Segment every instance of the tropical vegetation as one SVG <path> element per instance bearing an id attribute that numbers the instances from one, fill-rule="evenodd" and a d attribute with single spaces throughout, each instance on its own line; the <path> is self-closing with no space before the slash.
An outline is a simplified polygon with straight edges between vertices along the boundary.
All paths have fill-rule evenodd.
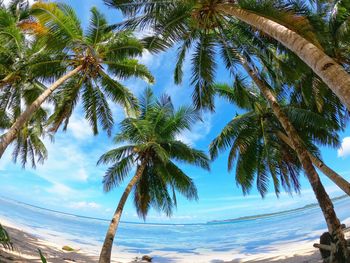
<path id="1" fill-rule="evenodd" d="M 23 66 L 28 72 L 43 75 L 48 74 L 47 69 L 51 70 L 55 69 L 55 75 L 50 77 L 53 81 L 51 85 L 43 89 L 19 116 L 15 120 L 6 133 L 2 135 L 0 146 L 0 157 L 9 144 L 15 139 L 19 132 L 38 110 L 43 103 L 55 92 L 54 104 L 56 109 L 49 118 L 50 131 L 56 132 L 61 126 L 66 129 L 73 111 L 81 96 L 85 116 L 92 128 L 94 134 L 98 133 L 99 124 L 110 136 L 114 121 L 108 99 L 123 106 L 129 112 L 137 110 L 137 102 L 132 93 L 122 84 L 117 79 L 121 80 L 132 77 L 138 77 L 143 78 L 152 83 L 153 77 L 146 67 L 138 62 L 136 57 L 142 55 L 143 49 L 142 43 L 134 37 L 130 31 L 124 31 L 114 32 L 108 24 L 104 16 L 94 7 L 91 11 L 91 22 L 85 34 L 82 29 L 74 10 L 67 5 L 63 4 L 36 2 L 31 9 L 31 20 L 24 22 L 26 31 L 36 31 L 40 28 L 39 32 L 33 32 L 38 42 L 44 42 L 44 48 L 50 55 L 44 60 L 32 62 L 27 60 Z M 3 89 L 12 89 L 12 83 L 8 83 Z M 23 31 L 22 36 L 24 42 L 26 38 Z"/>
<path id="2" fill-rule="evenodd" d="M 114 140 L 118 147 L 101 156 L 97 164 L 109 165 L 103 179 L 103 187 L 106 192 L 121 186 L 134 169 L 136 174 L 128 181 L 109 226 L 100 255 L 100 263 L 110 263 L 113 243 L 125 204 L 132 192 L 137 214 L 145 220 L 151 207 L 170 216 L 177 204 L 176 194 L 180 193 L 190 200 L 199 198 L 193 180 L 178 166 L 182 162 L 209 170 L 209 159 L 205 153 L 177 139 L 183 131 L 190 130 L 201 118 L 202 111 L 215 111 L 216 97 L 224 98 L 242 111 L 232 119 L 209 145 L 210 156 L 213 161 L 222 153 L 228 151 L 228 171 L 235 171 L 235 181 L 247 195 L 255 184 L 262 197 L 266 195 L 271 180 L 275 192 L 278 196 L 282 188 L 289 193 L 299 193 L 301 186 L 299 181 L 301 172 L 305 174 L 315 194 L 336 248 L 335 262 L 348 262 L 350 257 L 345 238 L 331 200 L 322 183 L 318 171 L 322 172 L 350 196 L 350 183 L 328 166 L 321 156 L 319 146 L 340 147 L 339 132 L 344 131 L 349 120 L 350 98 L 350 4 L 343 0 L 322 1 L 220 0 L 103 0 L 106 4 L 119 10 L 127 18 L 118 24 L 110 24 L 98 9 L 91 8 L 89 25 L 84 29 L 75 11 L 67 4 L 38 1 L 31 6 L 27 0 L 12 0 L 6 5 L 0 2 L 0 129 L 3 133 L 0 138 L 0 159 L 9 145 L 13 146 L 12 160 L 22 163 L 23 169 L 29 163 L 33 167 L 45 161 L 49 154 L 45 146 L 45 137 L 52 138 L 61 127 L 65 131 L 73 114 L 80 105 L 94 135 L 101 129 L 111 136 L 115 123 L 112 108 L 115 103 L 125 109 L 126 117 L 120 124 Z M 193 107 L 183 106 L 176 108 L 167 94 L 157 98 L 149 87 L 139 100 L 122 82 L 127 79 L 140 77 L 152 85 L 154 79 L 147 67 L 137 60 L 147 51 L 154 54 L 174 48 L 178 49 L 174 69 L 174 84 L 183 83 L 185 60 L 190 57 Z M 216 70 L 222 63 L 233 81 L 232 85 L 217 84 Z M 7 247 L 11 244 L 7 232 L 0 226 L 0 244 Z M 144 29 L 152 33 L 142 38 L 135 36 Z"/>
<path id="3" fill-rule="evenodd" d="M 300 173 L 301 165 L 297 157 L 291 142 L 281 125 L 264 98 L 254 86 L 241 76 L 237 76 L 233 87 L 226 84 L 219 84 L 215 86 L 217 94 L 247 112 L 234 116 L 217 137 L 210 143 L 210 154 L 212 159 L 216 159 L 220 153 L 229 150 L 228 163 L 228 170 L 231 171 L 235 167 L 236 182 L 241 186 L 244 194 L 249 193 L 255 181 L 262 198 L 267 194 L 269 181 L 272 180 L 276 195 L 280 193 L 281 186 L 289 193 L 301 191 L 298 177 Z M 338 148 L 340 144 L 337 128 L 332 121 L 326 119 L 321 115 L 301 108 L 294 105 L 282 105 L 283 109 L 297 131 L 307 148 L 310 158 L 315 166 L 319 169 L 347 194 L 350 195 L 350 186 L 347 181 L 323 162 L 320 152 L 316 144 Z M 304 123 L 308 123 L 306 128 Z"/>
<path id="4" fill-rule="evenodd" d="M 150 89 L 146 89 L 144 94 L 140 101 L 140 111 L 137 117 L 128 117 L 120 123 L 120 131 L 114 139 L 115 143 L 124 145 L 103 154 L 97 163 L 102 164 L 112 164 L 107 170 L 103 180 L 104 190 L 108 192 L 117 186 L 121 185 L 134 167 L 136 166 L 136 172 L 125 188 L 107 232 L 100 256 L 99 263 L 106 263 L 111 261 L 112 244 L 119 224 L 123 209 L 129 195 L 133 190 L 133 199 L 138 215 L 145 219 L 151 207 L 164 213 L 168 216 L 172 215 L 173 209 L 177 204 L 176 192 L 180 193 L 190 200 L 197 200 L 197 189 L 192 179 L 178 166 L 178 162 L 185 163 L 209 170 L 209 159 L 203 151 L 197 150 L 177 139 L 177 136 L 200 120 L 200 115 L 194 108 L 186 106 L 175 109 L 169 96 L 163 95 L 158 100 Z"/>
<path id="5" fill-rule="evenodd" d="M 0 225 L 0 245 L 4 247 L 6 249 L 12 249 L 13 247 L 13 246 L 11 242 L 10 238 L 7 232 L 1 224 Z"/>
<path id="6" fill-rule="evenodd" d="M 205 107 L 213 110 L 213 84 L 215 77 L 216 59 L 215 55 L 218 48 L 228 70 L 235 74 L 235 67 L 238 62 L 256 85 L 271 107 L 273 112 L 291 141 L 292 146 L 313 189 L 316 197 L 322 210 L 330 232 L 338 242 L 338 260 L 343 261 L 349 257 L 346 241 L 342 232 L 340 222 L 335 213 L 332 203 L 321 182 L 317 171 L 313 165 L 307 150 L 295 128 L 281 107 L 276 94 L 270 84 L 275 82 L 284 85 L 285 79 L 275 79 L 276 75 L 270 74 L 265 76 L 256 63 L 257 59 L 264 67 L 267 62 L 276 63 L 281 55 L 289 52 L 284 49 L 290 49 L 310 67 L 344 103 L 344 99 L 323 74 L 329 69 L 335 69 L 337 63 L 320 50 L 321 46 L 316 36 L 312 31 L 312 24 L 304 17 L 299 17 L 298 12 L 301 8 L 291 5 L 287 8 L 284 1 L 263 1 L 259 4 L 255 1 L 223 1 L 219 0 L 189 1 L 174 1 L 170 4 L 166 1 L 120 1 L 105 1 L 122 11 L 129 19 L 122 23 L 121 27 L 140 29 L 151 27 L 156 35 L 147 39 L 150 49 L 163 50 L 179 43 L 178 63 L 175 68 L 175 82 L 181 81 L 182 67 L 186 54 L 193 46 L 192 65 L 192 84 L 194 88 L 193 96 L 194 102 L 199 108 Z M 277 48 L 272 55 L 267 45 L 272 41 L 262 41 L 267 39 L 258 36 L 263 33 L 268 34 L 283 44 L 281 53 Z M 343 66 L 337 65 L 344 74 L 342 79 L 345 83 L 349 75 Z M 316 67 L 326 61 L 321 74 Z M 250 28 L 242 27 L 241 21 L 250 24 Z M 272 57 L 262 58 L 266 51 Z M 243 38 L 234 37 L 238 31 Z M 335 71 L 331 79 L 336 80 Z M 309 61 L 307 57 L 314 57 Z M 274 22 L 279 18 L 279 23 Z M 315 61 L 310 64 L 311 60 Z M 313 53 L 309 53 L 312 49 Z"/>

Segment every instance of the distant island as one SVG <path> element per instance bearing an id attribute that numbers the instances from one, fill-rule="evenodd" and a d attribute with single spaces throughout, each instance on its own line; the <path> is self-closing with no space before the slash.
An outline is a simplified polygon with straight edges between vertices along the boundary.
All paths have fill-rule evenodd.
<path id="1" fill-rule="evenodd" d="M 207 224 L 213 224 L 230 223 L 242 221 L 253 220 L 264 218 L 266 218 L 279 215 L 283 215 L 297 212 L 302 211 L 316 207 L 318 207 L 318 203 L 312 203 L 299 208 L 298 208 L 276 212 L 264 214 L 249 216 L 245 216 L 232 219 L 218 220 L 216 220 L 208 221 Z M 346 198 L 350 196 L 346 195 L 346 194 L 341 196 L 333 198 L 332 201 L 334 202 L 345 199 Z"/>

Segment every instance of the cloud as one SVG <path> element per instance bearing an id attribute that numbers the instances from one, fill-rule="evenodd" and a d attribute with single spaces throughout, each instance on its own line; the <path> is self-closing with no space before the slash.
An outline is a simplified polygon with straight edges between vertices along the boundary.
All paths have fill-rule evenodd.
<path id="1" fill-rule="evenodd" d="M 48 192 L 52 194 L 58 195 L 61 196 L 66 196 L 73 195 L 71 194 L 75 191 L 73 189 L 64 184 L 60 183 L 54 182 L 52 186 L 53 187 L 48 188 L 47 191 Z"/>
<path id="2" fill-rule="evenodd" d="M 88 175 L 84 168 L 80 168 L 77 174 L 76 175 L 76 179 L 80 181 L 84 181 L 83 182 L 87 181 L 88 177 Z"/>
<path id="3" fill-rule="evenodd" d="M 97 209 L 101 208 L 101 205 L 97 203 L 93 202 L 90 202 L 82 201 L 80 202 L 73 202 L 69 204 L 69 207 L 75 209 Z"/>
<path id="4" fill-rule="evenodd" d="M 90 125 L 86 119 L 80 118 L 75 114 L 74 113 L 70 119 L 69 124 L 67 130 L 71 132 L 74 137 L 79 140 L 84 140 L 93 136 Z"/>
<path id="5" fill-rule="evenodd" d="M 345 137 L 342 142 L 341 147 L 342 148 L 338 149 L 338 157 L 342 157 L 344 158 L 350 155 L 350 137 Z"/>
<path id="6" fill-rule="evenodd" d="M 153 54 L 146 50 L 145 50 L 142 55 L 139 59 L 139 62 L 154 70 L 159 68 L 161 64 L 163 56 L 162 54 Z"/>
<path id="7" fill-rule="evenodd" d="M 58 181 L 63 183 L 68 182 L 86 182 L 88 179 L 88 175 L 87 170 L 90 170 L 88 166 L 91 166 L 91 163 L 95 164 L 83 151 L 80 147 L 71 140 L 67 139 L 60 139 L 62 140 L 57 140 L 55 144 L 48 142 L 46 145 L 48 149 L 49 155 L 48 159 L 43 166 L 38 166 L 35 172 L 36 174 L 50 182 L 54 182 Z"/>
<path id="8" fill-rule="evenodd" d="M 211 115 L 212 114 L 208 113 L 203 116 L 202 115 L 203 122 L 198 122 L 197 124 L 193 125 L 193 129 L 190 131 L 187 130 L 177 136 L 177 139 L 187 144 L 192 145 L 193 145 L 198 141 L 205 138 L 210 132 L 212 127 L 211 120 Z"/>

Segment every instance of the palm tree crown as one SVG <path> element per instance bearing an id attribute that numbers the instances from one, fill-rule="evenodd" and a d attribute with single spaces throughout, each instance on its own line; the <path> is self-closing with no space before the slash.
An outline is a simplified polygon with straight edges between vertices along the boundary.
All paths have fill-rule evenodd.
<path id="1" fill-rule="evenodd" d="M 289 147 L 278 135 L 285 132 L 283 128 L 269 106 L 267 102 L 254 87 L 250 87 L 244 78 L 237 76 L 233 87 L 223 84 L 216 85 L 216 90 L 219 95 L 228 100 L 247 112 L 236 116 L 227 124 L 218 136 L 214 139 L 210 145 L 210 154 L 213 159 L 217 158 L 218 154 L 222 151 L 229 149 L 228 168 L 231 171 L 236 163 L 236 182 L 241 186 L 244 193 L 248 194 L 255 180 L 259 193 L 264 197 L 268 189 L 268 184 L 271 176 L 276 195 L 280 193 L 280 184 L 288 193 L 299 192 L 300 186 L 298 178 L 301 169 L 301 165 L 294 150 Z M 320 159 L 320 154 L 317 147 L 314 143 L 316 142 L 322 145 L 339 146 L 339 138 L 336 132 L 338 127 L 332 122 L 313 112 L 290 105 L 282 105 L 282 108 L 290 121 L 297 129 L 298 133 L 309 152 Z"/>
<path id="2" fill-rule="evenodd" d="M 119 81 L 131 77 L 141 77 L 152 83 L 154 79 L 145 66 L 138 63 L 136 57 L 142 55 L 143 49 L 141 42 L 136 39 L 130 31 L 113 32 L 109 26 L 106 19 L 96 8 L 92 8 L 90 23 L 86 32 L 84 33 L 73 9 L 66 4 L 44 3 L 36 3 L 33 7 L 33 15 L 47 30 L 45 37 L 48 48 L 52 50 L 64 50 L 66 54 L 65 58 L 57 62 L 65 65 L 66 69 L 81 66 L 80 72 L 65 83 L 57 92 L 57 98 L 55 112 L 50 119 L 53 131 L 57 130 L 61 124 L 65 123 L 64 128 L 66 128 L 70 117 L 79 99 L 81 96 L 86 117 L 93 129 L 94 134 L 98 133 L 98 122 L 110 135 L 113 124 L 113 119 L 108 99 L 118 103 L 128 110 L 134 110 L 138 107 L 136 101 L 131 92 Z"/>
<path id="3" fill-rule="evenodd" d="M 23 22 L 22 27 L 33 36 L 42 47 L 35 53 L 34 58 L 38 57 L 43 58 L 42 54 L 49 54 L 43 60 L 27 60 L 31 63 L 20 63 L 20 67 L 25 72 L 23 80 L 30 79 L 30 83 L 35 83 L 36 96 L 28 105 L 25 110 L 19 112 L 10 128 L 0 139 L 0 158 L 11 142 L 15 139 L 19 132 L 45 101 L 53 100 L 55 104 L 54 112 L 48 121 L 51 126 L 50 131 L 56 132 L 62 124 L 66 130 L 70 118 L 80 98 L 86 118 L 92 127 L 94 134 L 98 134 L 98 125 L 110 135 L 114 122 L 109 102 L 115 102 L 124 107 L 127 112 L 131 113 L 137 111 L 137 100 L 129 90 L 120 81 L 132 77 L 141 77 L 153 83 L 153 77 L 146 67 L 138 62 L 137 57 L 142 55 L 143 49 L 141 42 L 134 37 L 130 31 L 124 31 L 114 32 L 108 24 L 105 18 L 96 8 L 92 8 L 90 26 L 85 34 L 81 28 L 80 23 L 74 11 L 70 6 L 63 4 L 37 2 L 32 6 L 30 19 Z M 47 88 L 37 80 L 50 78 L 54 82 Z M 11 81 L 10 88 L 5 90 L 18 91 Z M 5 87 L 8 81 L 14 78 L 5 76 Z M 6 106 L 0 110 L 6 111 Z"/>
<path id="4" fill-rule="evenodd" d="M 140 114 L 135 118 L 128 118 L 123 121 L 120 126 L 120 131 L 115 138 L 116 143 L 123 143 L 124 145 L 108 152 L 101 157 L 98 163 L 113 164 L 108 169 L 103 180 L 104 190 L 109 191 L 122 183 L 135 165 L 139 168 L 143 164 L 145 167 L 140 179 L 134 187 L 134 201 L 138 214 L 144 218 L 151 206 L 166 213 L 167 215 L 171 215 L 173 209 L 176 205 L 176 198 L 175 191 L 179 192 L 189 199 L 197 199 L 197 191 L 192 179 L 185 174 L 177 165 L 178 162 L 199 166 L 205 169 L 209 170 L 209 161 L 207 156 L 201 151 L 194 149 L 175 138 L 186 129 L 190 129 L 191 125 L 200 120 L 198 113 L 192 107 L 181 107 L 175 110 L 168 96 L 164 96 L 159 100 L 156 99 L 150 89 L 147 89 L 144 96 L 140 102 Z"/>
<path id="5" fill-rule="evenodd" d="M 0 125 L 0 130 L 8 129 L 22 113 L 25 107 L 31 104 L 40 94 L 46 88 L 43 84 L 59 74 L 62 70 L 61 66 L 56 63 L 49 67 L 46 66 L 51 62 L 52 58 L 59 58 L 59 52 L 49 52 L 41 42 L 36 38 L 28 38 L 27 34 L 31 33 L 25 29 L 36 27 L 36 32 L 39 32 L 40 26 L 36 23 L 30 20 L 30 10 L 28 1 L 24 0 L 14 0 L 6 7 L 0 5 L 0 40 L 2 47 L 0 50 L 0 58 L 1 62 L 0 71 L 0 110 L 1 114 Z M 48 117 L 48 112 L 43 108 L 39 108 L 31 120 L 25 123 L 22 129 L 18 132 L 13 153 L 13 158 L 15 162 L 20 159 L 24 168 L 30 158 L 32 167 L 36 167 L 36 162 L 42 163 L 47 157 L 47 151 L 41 138 L 45 133 L 44 127 Z M 43 63 L 45 67 L 39 66 Z"/>
<path id="6" fill-rule="evenodd" d="M 213 99 L 213 86 L 217 65 L 216 58 L 221 57 L 224 64 L 232 74 L 238 71 L 235 67 L 238 62 L 235 49 L 240 53 L 246 48 L 246 44 L 242 44 L 233 33 L 227 36 L 226 32 L 236 25 L 240 25 L 246 32 L 250 31 L 252 38 L 258 38 L 265 35 L 254 27 L 248 26 L 234 17 L 227 14 L 224 9 L 232 8 L 249 12 L 260 15 L 287 27 L 302 36 L 314 45 L 321 48 L 319 41 L 308 19 L 300 12 L 294 11 L 292 7 L 283 1 L 245 1 L 213 0 L 169 1 L 165 0 L 153 1 L 146 0 L 134 1 L 104 0 L 108 5 L 118 8 L 129 18 L 118 26 L 143 29 L 150 27 L 156 35 L 145 39 L 149 48 L 155 51 L 165 49 L 179 43 L 177 62 L 174 75 L 176 84 L 181 82 L 183 74 L 182 67 L 187 53 L 191 52 L 192 69 L 191 82 L 194 88 L 193 101 L 197 107 L 214 108 Z M 256 41 L 250 44 L 257 45 L 261 48 L 265 43 L 272 42 L 276 45 L 279 43 L 266 37 L 258 45 Z M 280 45 L 281 50 L 287 50 Z"/>

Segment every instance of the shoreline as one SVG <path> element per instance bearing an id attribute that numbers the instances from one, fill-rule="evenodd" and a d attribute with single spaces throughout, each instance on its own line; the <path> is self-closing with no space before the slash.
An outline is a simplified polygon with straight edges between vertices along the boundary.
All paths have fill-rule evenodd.
<path id="1" fill-rule="evenodd" d="M 74 244 L 68 242 L 62 237 L 54 235 L 54 241 L 49 238 L 45 238 L 43 233 L 34 233 L 34 229 L 31 229 L 25 226 L 21 227 L 8 220 L 0 217 L 0 221 L 9 233 L 16 250 L 10 251 L 0 248 L 0 262 L 8 263 L 9 262 L 40 262 L 40 258 L 38 252 L 38 247 L 51 263 L 67 262 L 69 263 L 74 262 L 89 263 L 97 262 L 99 253 L 100 245 L 96 244 L 84 245 L 78 243 Z M 253 254 L 245 253 L 243 254 L 238 251 L 226 252 L 222 253 L 218 252 L 209 252 L 201 251 L 202 255 L 194 253 L 193 255 L 184 255 L 177 252 L 162 252 L 156 251 L 148 255 L 156 259 L 152 262 L 159 263 L 171 262 L 212 263 L 301 263 L 317 263 L 322 262 L 318 249 L 313 248 L 312 244 L 319 240 L 306 240 L 302 242 L 296 242 L 292 240 L 277 243 L 269 246 L 269 253 L 263 253 Z M 112 263 L 130 263 L 135 262 L 136 257 L 140 258 L 144 255 L 120 251 L 120 248 L 114 247 Z M 77 250 L 73 252 L 62 251 L 62 247 L 67 245 Z M 347 232 L 348 238 L 350 233 Z"/>

